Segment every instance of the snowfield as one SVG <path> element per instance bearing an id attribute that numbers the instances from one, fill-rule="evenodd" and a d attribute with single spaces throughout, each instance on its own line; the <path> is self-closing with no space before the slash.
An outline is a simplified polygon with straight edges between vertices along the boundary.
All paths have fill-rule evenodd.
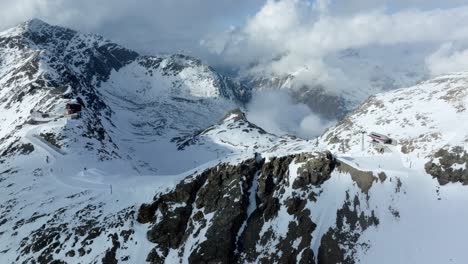
<path id="1" fill-rule="evenodd" d="M 462 72 L 438 77 L 409 88 L 405 88 L 372 96 L 352 113 L 341 121 L 338 125 L 327 130 L 320 139 L 333 153 L 353 153 L 361 151 L 361 136 L 360 131 L 383 133 L 396 140 L 401 151 L 405 154 L 405 158 L 414 162 L 423 161 L 439 149 L 456 146 L 467 147 L 468 139 L 467 133 L 468 128 L 466 107 L 468 103 L 468 74 Z M 365 149 L 371 149 L 367 143 Z"/>

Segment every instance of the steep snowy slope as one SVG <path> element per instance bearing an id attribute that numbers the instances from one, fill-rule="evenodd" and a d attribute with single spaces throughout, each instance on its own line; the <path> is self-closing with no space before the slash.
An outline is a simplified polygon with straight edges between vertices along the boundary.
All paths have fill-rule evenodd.
<path id="1" fill-rule="evenodd" d="M 370 98 L 338 124 L 324 133 L 320 140 L 320 145 L 339 155 L 342 160 L 355 167 L 377 172 L 382 170 L 385 174 L 383 187 L 376 180 L 369 191 L 368 205 L 378 206 L 380 211 L 387 209 L 395 215 L 397 222 L 377 215 L 381 221 L 379 229 L 365 232 L 360 241 L 370 245 L 370 249 L 363 249 L 357 252 L 361 263 L 405 263 L 409 262 L 428 263 L 463 263 L 468 261 L 459 246 L 451 247 L 437 243 L 436 241 L 451 241 L 452 245 L 465 244 L 468 231 L 462 224 L 468 218 L 468 211 L 464 206 L 467 200 L 466 189 L 468 166 L 466 149 L 468 148 L 467 139 L 468 134 L 466 106 L 468 102 L 468 73 L 454 73 L 427 81 L 415 86 L 377 95 Z M 364 142 L 364 151 L 362 151 L 362 130 L 367 133 L 376 132 L 387 135 L 398 142 L 395 146 L 385 145 L 384 154 L 376 151 L 370 139 L 365 135 Z M 393 195 L 386 185 L 386 177 L 397 181 L 396 191 Z M 390 257 L 385 252 L 394 252 Z M 383 255 L 387 256 L 382 260 Z"/>
<path id="2" fill-rule="evenodd" d="M 226 263 L 465 263 L 468 259 L 463 249 L 468 233 L 464 225 L 468 218 L 466 187 L 457 181 L 465 181 L 467 163 L 466 144 L 467 129 L 462 121 L 466 119 L 465 112 L 467 84 L 466 72 L 437 78 L 414 87 L 381 94 L 371 98 L 336 126 L 330 129 L 315 142 L 300 141 L 294 150 L 267 149 L 259 151 L 261 156 L 238 163 L 224 163 L 188 178 L 170 190 L 156 195 L 153 202 L 142 206 L 139 211 L 138 222 L 151 223 L 147 238 L 155 245 L 147 259 L 153 263 L 221 262 Z M 363 151 L 361 143 L 363 129 L 387 134 L 398 141 L 397 145 L 387 145 L 383 154 L 373 149 L 366 138 Z M 332 150 L 336 155 L 316 151 L 324 148 Z M 199 135 L 210 138 L 211 130 Z"/>
<path id="3" fill-rule="evenodd" d="M 321 138 L 322 145 L 335 153 L 340 153 L 352 155 L 356 153 L 361 153 L 362 131 L 367 133 L 376 132 L 387 135 L 398 142 L 397 147 L 389 147 L 394 151 L 402 154 L 403 162 L 421 167 L 433 158 L 436 165 L 445 159 L 452 164 L 441 164 L 448 169 L 451 165 L 453 170 L 460 170 L 461 174 L 456 177 L 449 177 L 451 181 L 460 181 L 468 184 L 466 173 L 465 161 L 460 156 L 465 156 L 468 145 L 468 122 L 468 114 L 466 110 L 468 102 L 468 73 L 455 73 L 450 75 L 441 76 L 415 86 L 377 95 L 370 98 L 365 102 L 350 115 L 345 118 L 336 126 L 328 130 Z M 366 152 L 372 152 L 373 148 L 369 142 L 369 138 L 365 136 L 365 146 Z M 449 180 L 440 172 L 437 176 Z M 446 174 L 451 174 L 448 170 Z"/>

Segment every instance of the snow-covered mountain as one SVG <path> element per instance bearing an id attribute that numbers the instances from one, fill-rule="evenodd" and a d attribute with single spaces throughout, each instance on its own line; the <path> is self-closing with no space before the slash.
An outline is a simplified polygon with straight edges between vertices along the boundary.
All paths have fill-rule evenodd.
<path id="1" fill-rule="evenodd" d="M 305 140 L 290 136 L 276 136 L 250 122 L 241 110 L 231 110 L 242 106 L 250 96 L 249 89 L 217 73 L 196 59 L 181 55 L 143 56 L 97 36 L 84 34 L 33 20 L 0 34 L 0 259 L 6 263 L 353 263 L 464 263 L 468 261 L 464 248 L 468 232 L 464 226 L 468 219 L 466 186 L 468 169 L 466 111 L 468 100 L 468 74 L 460 73 L 439 77 L 416 86 L 378 94 L 368 100 L 317 139 Z M 373 145 L 362 131 L 385 134 L 393 139 L 396 145 Z M 69 103 L 83 107 L 79 115 L 64 113 Z"/>
<path id="2" fill-rule="evenodd" d="M 64 151 L 80 155 L 82 159 L 124 160 L 136 171 L 152 171 L 174 157 L 168 155 L 166 160 L 155 161 L 150 154 L 156 149 L 170 151 L 177 149 L 170 141 L 173 137 L 207 127 L 221 118 L 228 111 L 242 105 L 250 99 L 250 91 L 245 87 L 219 74 L 196 59 L 182 55 L 154 56 L 141 56 L 136 53 L 95 35 L 84 34 L 65 28 L 49 25 L 39 20 L 32 20 L 0 34 L 0 105 L 4 110 L 1 115 L 0 146 L 5 149 L 3 156 L 22 148 L 21 140 L 26 134 L 45 135 Z M 83 110 L 79 119 L 58 118 L 64 114 L 66 104 L 75 98 L 81 98 Z M 46 113 L 53 122 L 39 126 L 31 126 L 25 123 L 37 112 Z M 160 162 L 156 167 L 153 162 Z"/>
<path id="3" fill-rule="evenodd" d="M 140 207 L 138 221 L 151 224 L 147 237 L 155 246 L 146 259 L 154 263 L 218 262 L 223 263 L 409 263 L 464 263 L 467 259 L 463 249 L 468 233 L 462 224 L 468 220 L 466 183 L 468 167 L 467 158 L 467 128 L 463 121 L 467 119 L 465 107 L 468 102 L 468 74 L 460 73 L 436 78 L 416 86 L 379 94 L 371 98 L 316 140 L 295 142 L 295 147 L 290 148 L 292 143 L 285 143 L 273 148 L 259 150 L 260 156 L 242 161 L 224 163 L 187 178 L 172 189 L 157 194 L 152 202 Z M 396 144 L 375 144 L 361 131 L 377 132 L 390 136 Z M 450 246 L 439 241 L 451 241 Z"/>
<path id="4" fill-rule="evenodd" d="M 223 76 L 194 58 L 181 55 L 143 56 L 95 35 L 84 34 L 37 20 L 31 20 L 0 34 L 0 172 L 1 196 L 0 215 L 1 258 L 4 263 L 50 263 L 54 260 L 89 263 L 96 262 L 113 263 L 114 259 L 139 264 L 138 255 L 144 259 L 149 250 L 142 249 L 147 242 L 142 228 L 140 236 L 133 226 L 136 205 L 151 198 L 158 186 L 166 187 L 198 166 L 206 167 L 213 163 L 218 149 L 197 148 L 185 151 L 179 150 L 174 138 L 191 134 L 216 122 L 229 110 L 240 107 L 249 100 L 250 92 L 246 87 Z M 66 108 L 69 103 L 81 105 L 82 111 L 78 114 L 68 115 Z M 170 177 L 142 176 L 174 174 Z"/>
<path id="5" fill-rule="evenodd" d="M 468 101 L 468 73 L 460 72 L 435 78 L 410 88 L 405 88 L 373 96 L 368 99 L 352 113 L 341 121 L 334 127 L 327 130 L 321 138 L 321 143 L 334 153 L 350 155 L 361 152 L 362 144 L 362 131 L 369 133 L 373 131 L 387 135 L 398 142 L 397 152 L 402 153 L 404 163 L 411 163 L 415 166 L 420 166 L 432 161 L 434 165 L 443 166 L 442 171 L 447 170 L 447 174 L 455 173 L 458 169 L 464 170 L 463 161 L 456 158 L 464 156 L 465 151 L 468 146 L 468 129 L 466 108 Z M 467 182 L 467 178 L 461 175 L 457 177 L 443 177 L 440 182 L 453 181 Z M 450 166 L 440 163 L 450 156 L 454 160 Z M 375 150 L 366 141 L 365 148 L 370 152 Z M 431 167 L 430 162 L 427 166 Z"/>

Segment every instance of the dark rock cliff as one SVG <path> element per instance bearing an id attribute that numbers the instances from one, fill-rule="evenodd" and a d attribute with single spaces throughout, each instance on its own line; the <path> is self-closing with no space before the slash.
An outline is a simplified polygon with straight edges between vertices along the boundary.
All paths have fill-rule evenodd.
<path id="1" fill-rule="evenodd" d="M 257 159 L 249 159 L 238 165 L 222 164 L 207 170 L 199 175 L 188 178 L 180 183 L 171 191 L 156 196 L 152 203 L 142 205 L 139 211 L 138 221 L 142 223 L 152 223 L 147 235 L 150 241 L 156 244 L 154 249 L 149 254 L 147 260 L 153 263 L 163 263 L 170 258 L 188 259 L 190 263 L 231 263 L 248 262 L 269 263 L 273 261 L 281 263 L 315 263 L 315 254 L 310 248 L 313 232 L 317 225 L 310 219 L 311 211 L 304 205 L 315 199 L 316 193 L 312 190 L 312 186 L 318 186 L 329 179 L 337 162 L 330 153 L 306 153 L 270 159 L 268 162 Z M 297 171 L 290 172 L 292 163 L 298 166 Z M 278 224 L 287 226 L 287 230 L 278 230 Z M 279 221 L 280 216 L 287 219 Z M 275 247 L 282 253 L 276 252 Z"/>
<path id="2" fill-rule="evenodd" d="M 468 184 L 468 170 L 467 166 L 468 162 L 468 153 L 461 147 L 455 147 L 449 150 L 445 149 L 441 149 L 434 154 L 434 159 L 425 164 L 425 168 L 426 172 L 434 177 L 438 180 L 441 185 L 444 185 L 450 182 L 454 183 L 459 182 L 463 183 L 464 185 Z"/>

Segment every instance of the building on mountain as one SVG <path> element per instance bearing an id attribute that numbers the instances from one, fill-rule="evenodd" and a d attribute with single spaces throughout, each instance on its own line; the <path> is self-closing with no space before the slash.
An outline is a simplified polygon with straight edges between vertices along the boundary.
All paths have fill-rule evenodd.
<path id="1" fill-rule="evenodd" d="M 84 102 L 82 98 L 78 97 L 77 97 L 74 99 L 69 101 L 66 105 L 66 113 L 69 115 L 75 115 L 71 117 L 79 117 L 80 114 L 82 110 L 85 106 L 84 107 Z"/>
<path id="2" fill-rule="evenodd" d="M 371 132 L 368 136 L 373 139 L 372 140 L 371 142 L 375 150 L 380 153 L 384 153 L 387 149 L 387 151 L 389 150 L 387 146 L 385 145 L 396 145 L 397 141 L 385 135 L 379 133 L 373 132 Z"/>
<path id="3" fill-rule="evenodd" d="M 81 112 L 82 108 L 81 104 L 75 102 L 71 102 L 66 104 L 66 110 L 68 115 L 79 114 Z"/>
<path id="4" fill-rule="evenodd" d="M 372 138 L 372 142 L 374 143 L 389 144 L 395 145 L 397 141 L 385 135 L 374 132 L 371 132 L 368 136 Z"/>

